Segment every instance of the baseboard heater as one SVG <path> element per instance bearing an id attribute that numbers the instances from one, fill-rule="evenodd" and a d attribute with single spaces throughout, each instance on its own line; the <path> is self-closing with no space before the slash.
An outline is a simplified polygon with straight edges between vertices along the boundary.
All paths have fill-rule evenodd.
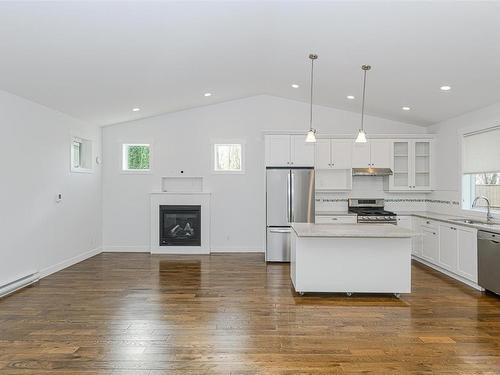
<path id="1" fill-rule="evenodd" d="M 39 273 L 37 272 L 32 274 L 31 274 L 14 281 L 10 283 L 0 287 L 0 298 L 1 298 L 33 283 L 39 280 L 40 278 Z"/>

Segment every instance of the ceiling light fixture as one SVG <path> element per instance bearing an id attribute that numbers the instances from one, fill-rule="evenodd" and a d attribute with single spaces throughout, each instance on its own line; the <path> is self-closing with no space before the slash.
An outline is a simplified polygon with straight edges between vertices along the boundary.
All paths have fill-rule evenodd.
<path id="1" fill-rule="evenodd" d="M 451 90 L 451 86 L 445 85 L 443 86 L 441 86 L 440 89 L 442 91 L 447 91 Z"/>
<path id="2" fill-rule="evenodd" d="M 364 76 L 363 77 L 362 101 L 361 122 L 361 127 L 358 132 L 358 134 L 355 141 L 357 143 L 366 143 L 367 141 L 366 134 L 364 130 L 364 115 L 365 103 L 366 83 L 366 79 L 367 71 L 371 69 L 371 66 L 366 64 L 361 66 L 361 68 L 363 71 Z"/>
<path id="3" fill-rule="evenodd" d="M 316 129 L 313 128 L 313 94 L 314 72 L 314 62 L 318 57 L 319 56 L 315 54 L 311 54 L 310 53 L 309 58 L 311 61 L 311 66 L 310 99 L 310 119 L 309 130 L 306 137 L 305 142 L 311 143 L 315 143 L 316 141 Z"/>
<path id="4" fill-rule="evenodd" d="M 212 96 L 212 93 L 208 92 L 204 94 L 205 97 L 209 97 Z"/>
<path id="5" fill-rule="evenodd" d="M 137 112 L 140 111 L 140 108 L 136 108 L 138 107 L 132 109 L 133 112 Z"/>
<path id="6" fill-rule="evenodd" d="M 350 100 L 356 99 L 355 98 L 355 96 L 351 95 L 348 95 L 346 98 Z"/>
<path id="7" fill-rule="evenodd" d="M 299 85 L 294 83 L 295 84 L 291 84 L 291 87 L 294 88 L 299 88 L 300 86 Z"/>
<path id="8" fill-rule="evenodd" d="M 403 106 L 402 109 L 402 110 L 407 111 L 411 110 L 411 108 L 407 106 Z"/>

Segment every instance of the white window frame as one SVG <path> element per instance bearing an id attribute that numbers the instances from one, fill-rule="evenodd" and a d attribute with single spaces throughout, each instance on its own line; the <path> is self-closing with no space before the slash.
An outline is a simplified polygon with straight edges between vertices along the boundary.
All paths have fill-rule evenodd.
<path id="1" fill-rule="evenodd" d="M 70 143 L 70 171 L 73 173 L 93 173 L 93 162 L 94 158 L 93 141 L 90 139 L 85 138 L 76 136 L 72 136 Z M 73 147 L 75 142 L 80 143 L 80 165 L 85 164 L 88 166 L 86 167 L 78 167 L 74 165 L 75 161 L 74 158 Z"/>
<path id="2" fill-rule="evenodd" d="M 469 131 L 479 131 L 491 128 L 491 126 L 485 126 L 484 128 L 480 127 L 476 127 L 465 129 L 459 134 L 459 149 L 460 153 L 459 157 L 460 163 L 460 173 L 459 178 L 461 210 L 465 215 L 469 214 L 473 214 L 480 215 L 486 214 L 488 208 L 484 207 L 472 207 L 472 203 L 475 197 L 472 197 L 472 190 L 475 185 L 474 181 L 471 174 L 464 174 L 463 171 L 462 159 L 463 151 L 463 140 L 466 135 Z M 500 219 L 500 210 L 495 209 L 491 209 L 491 214 L 494 219 Z"/>
<path id="3" fill-rule="evenodd" d="M 475 175 L 466 174 L 462 174 L 462 191 L 461 189 L 462 200 L 461 198 L 462 204 L 461 209 L 467 212 L 483 213 L 487 213 L 487 208 L 479 206 L 475 207 L 471 207 L 474 199 L 476 197 L 472 195 L 472 191 L 475 187 L 475 180 L 474 182 Z M 492 208 L 491 207 L 490 212 L 493 217 L 500 220 L 500 209 Z M 481 202 L 482 205 L 486 202 Z"/>
<path id="4" fill-rule="evenodd" d="M 153 144 L 150 142 L 120 142 L 120 170 L 122 174 L 152 174 L 153 166 Z M 149 169 L 125 169 L 125 163 L 126 157 L 128 160 L 128 155 L 126 152 L 129 146 L 149 146 Z"/>
<path id="5" fill-rule="evenodd" d="M 238 139 L 219 139 L 217 140 L 212 140 L 211 145 L 211 164 L 210 169 L 213 174 L 246 174 L 245 164 L 246 154 L 245 155 L 246 148 L 246 144 L 244 140 Z M 216 146 L 220 145 L 241 145 L 241 170 L 215 170 L 215 160 Z"/>

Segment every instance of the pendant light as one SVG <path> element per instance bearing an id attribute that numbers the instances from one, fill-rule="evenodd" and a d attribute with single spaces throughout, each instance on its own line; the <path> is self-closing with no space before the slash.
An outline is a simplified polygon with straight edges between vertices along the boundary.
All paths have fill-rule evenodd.
<path id="1" fill-rule="evenodd" d="M 318 57 L 319 56 L 315 54 L 311 54 L 310 53 L 309 58 L 311 61 L 311 71 L 310 94 L 310 123 L 309 130 L 307 133 L 306 137 L 305 142 L 311 143 L 315 143 L 316 141 L 316 129 L 313 128 L 313 94 L 314 72 L 314 62 Z"/>
<path id="2" fill-rule="evenodd" d="M 363 80 L 362 101 L 361 123 L 361 128 L 359 129 L 357 137 L 355 141 L 357 143 L 366 143 L 367 141 L 366 134 L 364 130 L 364 117 L 365 101 L 366 83 L 366 79 L 367 71 L 371 69 L 371 65 L 362 65 L 361 68 L 363 70 L 364 76 Z"/>

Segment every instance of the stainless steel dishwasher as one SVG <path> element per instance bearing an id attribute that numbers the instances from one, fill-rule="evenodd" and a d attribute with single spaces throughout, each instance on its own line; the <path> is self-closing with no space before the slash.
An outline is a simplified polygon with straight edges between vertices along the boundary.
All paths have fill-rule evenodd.
<path id="1" fill-rule="evenodd" d="M 500 295 L 500 234 L 484 231 L 478 231 L 478 284 L 485 289 Z"/>

